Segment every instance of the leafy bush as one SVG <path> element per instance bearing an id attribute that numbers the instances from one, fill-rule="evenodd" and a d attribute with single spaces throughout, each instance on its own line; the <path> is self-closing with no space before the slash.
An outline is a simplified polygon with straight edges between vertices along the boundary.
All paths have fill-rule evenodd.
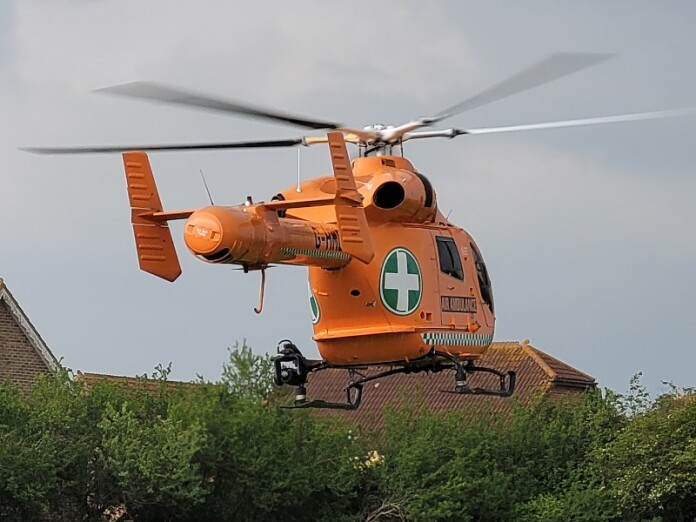
<path id="1" fill-rule="evenodd" d="M 158 366 L 152 379 L 134 383 L 102 382 L 87 386 L 64 371 L 53 377 L 40 379 L 26 397 L 10 385 L 0 385 L 0 520 L 255 520 L 476 521 L 518 520 L 524 522 L 588 521 L 683 521 L 696 519 L 696 401 L 691 390 L 672 390 L 653 401 L 635 378 L 628 396 L 593 391 L 564 400 L 540 397 L 529 406 L 519 405 L 506 417 L 472 416 L 466 411 L 433 414 L 418 404 L 386 412 L 384 427 L 370 431 L 311 412 L 279 409 L 284 394 L 271 386 L 271 359 L 256 355 L 244 344 L 234 346 L 220 382 L 179 385 L 168 382 L 169 367 Z"/>

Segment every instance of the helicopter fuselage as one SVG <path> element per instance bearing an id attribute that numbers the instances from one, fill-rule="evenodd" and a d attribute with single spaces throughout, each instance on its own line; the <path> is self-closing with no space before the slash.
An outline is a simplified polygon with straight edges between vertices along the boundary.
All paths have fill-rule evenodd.
<path id="1" fill-rule="evenodd" d="M 315 340 L 322 357 L 335 366 L 414 361 L 435 350 L 473 359 L 484 352 L 492 342 L 495 322 L 489 278 L 479 252 L 471 236 L 461 228 L 452 224 L 439 212 L 435 194 L 427 178 L 419 174 L 410 162 L 400 157 L 381 156 L 355 159 L 352 164 L 358 190 L 363 195 L 365 212 L 370 228 L 375 255 L 368 264 L 353 260 L 339 269 L 330 270 L 309 266 L 310 303 Z M 332 206 L 292 210 L 292 216 L 331 223 Z M 306 181 L 301 187 L 303 198 L 317 191 L 331 191 L 331 178 Z M 298 193 L 293 187 L 281 193 L 287 199 L 297 197 Z"/>
<path id="2" fill-rule="evenodd" d="M 241 264 L 250 270 L 273 264 L 308 265 L 310 305 L 315 340 L 321 355 L 331 366 L 349 366 L 380 363 L 412 363 L 435 350 L 465 358 L 477 358 L 492 342 L 495 321 L 489 278 L 476 244 L 467 232 L 451 223 L 439 212 L 435 194 L 429 181 L 404 158 L 392 156 L 356 158 L 352 163 L 356 186 L 361 197 L 375 254 L 368 263 L 345 254 L 341 242 L 333 200 L 337 182 L 334 176 L 317 177 L 281 192 L 273 198 L 291 207 L 278 211 L 263 204 L 203 208 L 190 216 L 184 231 L 185 243 L 195 255 L 207 262 Z M 323 201 L 327 203 L 292 208 L 293 201 Z"/>

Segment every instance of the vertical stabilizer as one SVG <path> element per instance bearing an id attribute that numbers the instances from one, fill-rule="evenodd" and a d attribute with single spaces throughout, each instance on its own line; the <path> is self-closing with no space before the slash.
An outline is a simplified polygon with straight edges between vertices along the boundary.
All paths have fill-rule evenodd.
<path id="1" fill-rule="evenodd" d="M 362 205 L 363 197 L 358 191 L 355 182 L 349 157 L 346 149 L 344 137 L 342 132 L 328 132 L 328 141 L 336 184 L 335 208 L 341 246 L 343 251 L 365 263 L 369 263 L 374 256 L 374 252 L 364 209 Z"/>
<path id="2" fill-rule="evenodd" d="M 142 152 L 126 152 L 123 156 L 129 198 L 131 209 L 132 222 L 139 265 L 142 270 L 169 281 L 175 281 L 181 273 L 181 269 L 172 239 L 171 232 L 166 222 L 156 221 L 150 219 L 155 212 L 163 212 L 163 207 L 157 189 L 151 167 L 147 155 Z"/>

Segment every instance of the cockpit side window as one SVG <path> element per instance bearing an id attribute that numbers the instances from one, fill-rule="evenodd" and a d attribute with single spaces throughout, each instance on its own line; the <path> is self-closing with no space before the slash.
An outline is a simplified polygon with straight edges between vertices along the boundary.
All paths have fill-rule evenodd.
<path id="1" fill-rule="evenodd" d="M 483 301 L 488 305 L 492 313 L 494 312 L 494 307 L 491 282 L 484 262 L 481 254 L 477 248 L 473 243 L 470 243 L 471 250 L 473 254 L 473 258 Z"/>
<path id="2" fill-rule="evenodd" d="M 453 239 L 449 237 L 436 236 L 436 238 L 441 271 L 446 274 L 463 281 L 464 279 L 464 273 L 460 257 L 455 243 Z"/>

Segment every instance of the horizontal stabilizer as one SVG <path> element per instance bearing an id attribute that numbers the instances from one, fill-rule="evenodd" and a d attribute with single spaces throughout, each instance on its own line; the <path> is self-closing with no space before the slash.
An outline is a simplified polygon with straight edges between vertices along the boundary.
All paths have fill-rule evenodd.
<path id="1" fill-rule="evenodd" d="M 147 219 L 158 213 L 164 213 L 148 157 L 144 152 L 128 152 L 123 154 L 123 158 L 132 217 L 132 222 L 139 265 L 142 270 L 162 278 L 168 281 L 175 281 L 181 273 L 181 269 L 173 242 L 170 230 L 165 220 Z"/>
<path id="2" fill-rule="evenodd" d="M 277 200 L 263 203 L 263 206 L 269 209 L 278 210 L 283 210 L 299 208 L 306 208 L 319 206 L 332 205 L 334 204 L 334 197 L 324 197 L 322 198 L 308 198 L 284 200 Z"/>

